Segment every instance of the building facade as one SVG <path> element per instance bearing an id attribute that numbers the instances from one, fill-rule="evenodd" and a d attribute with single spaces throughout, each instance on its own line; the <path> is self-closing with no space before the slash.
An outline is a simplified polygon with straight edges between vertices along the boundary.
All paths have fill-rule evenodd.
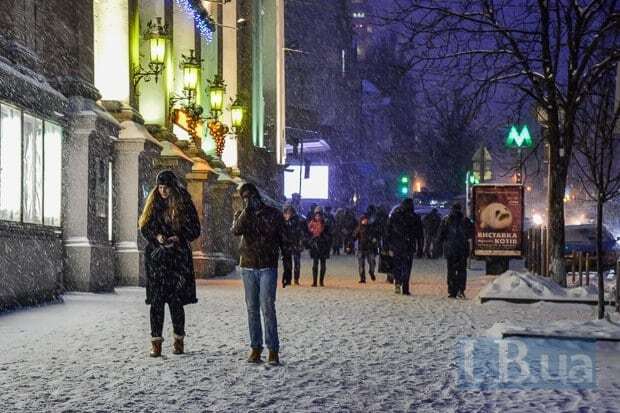
<path id="1" fill-rule="evenodd" d="M 351 4 L 349 0 L 307 2 L 303 1 L 287 1 L 285 9 L 285 38 L 287 139 L 290 165 L 302 165 L 304 170 L 308 165 L 329 166 L 329 201 L 306 199 L 306 203 L 317 201 L 346 206 L 352 202 L 359 182 L 355 162 L 363 151 L 359 146 L 361 106 L 361 82 L 357 61 L 352 23 Z"/>
<path id="2" fill-rule="evenodd" d="M 250 180 L 262 188 L 267 196 L 277 197 L 284 158 L 284 91 L 282 54 L 277 42 L 283 42 L 283 7 L 280 0 L 214 2 L 186 0 L 107 0 L 63 1 L 9 0 L 0 18 L 0 245 L 0 309 L 52 299 L 66 290 L 110 291 L 117 285 L 142 285 L 144 278 L 143 241 L 137 227 L 138 216 L 160 170 L 173 169 L 192 195 L 201 219 L 202 235 L 193 245 L 196 275 L 206 277 L 229 273 L 236 265 L 236 242 L 229 233 L 238 184 Z M 246 116 L 233 122 L 232 116 L 241 113 Z"/>

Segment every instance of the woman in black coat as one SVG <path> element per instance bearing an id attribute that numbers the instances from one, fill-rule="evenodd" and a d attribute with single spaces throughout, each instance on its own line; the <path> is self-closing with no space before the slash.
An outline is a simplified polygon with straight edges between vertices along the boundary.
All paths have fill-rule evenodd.
<path id="1" fill-rule="evenodd" d="M 323 288 L 326 269 L 326 260 L 330 257 L 331 243 L 331 229 L 325 219 L 323 213 L 322 208 L 317 207 L 313 216 L 308 222 L 307 226 L 310 239 L 309 242 L 310 255 L 313 260 L 312 272 L 313 274 L 313 282 L 312 287 L 317 287 L 317 277 L 319 280 L 319 285 Z M 319 263 L 320 265 L 320 276 L 319 273 Z"/>
<path id="2" fill-rule="evenodd" d="M 157 184 L 148 197 L 139 220 L 139 227 L 143 236 L 148 242 L 145 252 L 146 282 L 146 304 L 150 304 L 151 340 L 152 344 L 151 357 L 157 357 L 161 355 L 165 303 L 168 303 L 174 332 L 173 354 L 182 354 L 184 350 L 183 340 L 185 335 L 184 327 L 185 321 L 184 305 L 197 302 L 191 247 L 190 243 L 200 235 L 200 224 L 196 210 L 189 194 L 180 184 L 172 171 L 162 171 L 157 178 Z"/>

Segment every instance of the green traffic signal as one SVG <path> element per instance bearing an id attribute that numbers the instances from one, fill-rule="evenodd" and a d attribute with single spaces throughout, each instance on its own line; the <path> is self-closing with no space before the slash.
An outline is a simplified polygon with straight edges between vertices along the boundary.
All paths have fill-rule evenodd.
<path id="1" fill-rule="evenodd" d="M 480 184 L 480 180 L 479 179 L 473 172 L 469 171 L 468 170 L 466 177 L 466 183 L 468 183 L 470 185 L 475 185 Z"/>
<path id="2" fill-rule="evenodd" d="M 398 191 L 401 196 L 407 196 L 409 193 L 409 184 L 410 180 L 409 176 L 405 175 L 401 175 L 399 179 Z"/>

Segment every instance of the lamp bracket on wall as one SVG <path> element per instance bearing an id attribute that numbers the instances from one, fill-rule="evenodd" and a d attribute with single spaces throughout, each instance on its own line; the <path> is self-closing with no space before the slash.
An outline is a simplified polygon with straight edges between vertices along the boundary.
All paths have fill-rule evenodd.
<path id="1" fill-rule="evenodd" d="M 149 62 L 146 69 L 139 63 L 135 64 L 132 68 L 131 86 L 137 103 L 138 87 L 139 83 L 143 80 L 146 82 L 153 80 L 157 83 L 161 74 L 162 74 L 165 66 L 166 50 L 167 43 L 169 36 L 168 24 L 162 24 L 162 17 L 156 17 L 155 19 L 148 22 L 144 34 L 144 38 L 149 44 Z"/>

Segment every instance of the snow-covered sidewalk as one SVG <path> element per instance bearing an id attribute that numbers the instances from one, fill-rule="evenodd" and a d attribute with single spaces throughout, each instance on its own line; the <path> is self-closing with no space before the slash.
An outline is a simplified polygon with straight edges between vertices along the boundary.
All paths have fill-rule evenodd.
<path id="1" fill-rule="evenodd" d="M 199 282 L 199 304 L 187 306 L 187 355 L 172 356 L 170 322 L 166 313 L 166 340 L 162 359 L 148 358 L 148 307 L 144 305 L 144 290 L 139 288 L 121 288 L 109 295 L 67 294 L 64 303 L 0 315 L 0 406 L 6 412 L 73 411 L 183 412 L 204 411 L 254 412 L 345 411 L 360 412 L 417 411 L 546 411 L 617 411 L 620 398 L 620 361 L 599 360 L 598 389 L 574 391 L 542 390 L 463 391 L 456 386 L 455 346 L 458 336 L 480 337 L 498 321 L 522 324 L 560 320 L 592 320 L 594 308 L 583 305 L 542 303 L 523 305 L 495 302 L 482 305 L 475 300 L 454 300 L 446 298 L 443 261 L 415 261 L 413 273 L 413 298 L 395 295 L 382 274 L 376 283 L 357 285 L 355 260 L 351 257 L 339 257 L 328 261 L 327 288 L 309 288 L 309 263 L 304 260 L 303 287 L 279 289 L 277 305 L 280 328 L 282 367 L 247 365 L 248 343 L 246 313 L 241 284 L 237 277 Z M 470 276 L 468 295 L 473 298 L 490 277 Z"/>

